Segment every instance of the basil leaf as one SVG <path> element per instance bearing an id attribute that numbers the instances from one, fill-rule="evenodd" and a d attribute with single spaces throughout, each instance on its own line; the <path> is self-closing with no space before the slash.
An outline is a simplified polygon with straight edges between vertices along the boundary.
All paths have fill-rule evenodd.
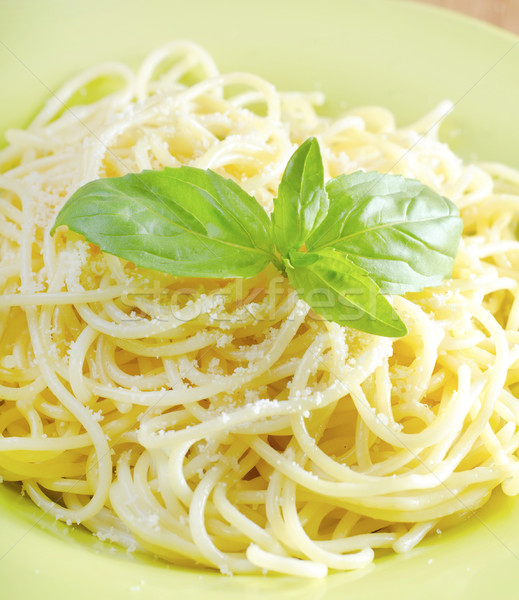
<path id="1" fill-rule="evenodd" d="M 133 262 L 138 266 L 181 276 L 214 277 L 251 277 L 263 270 L 269 262 L 277 260 L 272 251 L 271 225 L 268 216 L 258 202 L 233 182 L 209 170 L 183 167 L 131 174 L 118 178 L 109 178 L 92 181 L 75 192 L 60 211 L 51 233 L 60 225 L 65 225 L 105 251 Z"/>
<path id="2" fill-rule="evenodd" d="M 313 252 L 303 253 L 294 251 L 290 253 L 290 264 L 287 269 L 288 278 L 300 297 L 304 299 L 316 313 L 331 321 L 373 334 L 390 337 L 399 337 L 407 334 L 407 328 L 389 302 L 381 293 L 379 288 L 366 271 L 352 262 L 342 253 L 329 248 Z"/>
<path id="3" fill-rule="evenodd" d="M 328 208 L 328 199 L 324 185 L 324 170 L 318 142 L 315 138 L 309 138 L 297 149 L 288 162 L 279 187 L 278 196 L 274 201 L 274 209 L 272 214 L 273 230 L 277 248 L 282 256 L 287 257 L 291 249 L 299 250 L 310 233 L 319 225 L 326 215 Z"/>
<path id="4" fill-rule="evenodd" d="M 307 250 L 313 250 L 332 247 L 345 253 L 352 262 L 366 270 L 384 293 L 403 293 L 407 291 L 418 291 L 427 286 L 437 285 L 451 274 L 460 239 L 462 224 L 457 206 L 418 181 L 388 174 L 356 172 L 350 175 L 342 175 L 329 181 L 326 187 L 330 200 L 330 208 L 325 219 L 307 241 Z"/>

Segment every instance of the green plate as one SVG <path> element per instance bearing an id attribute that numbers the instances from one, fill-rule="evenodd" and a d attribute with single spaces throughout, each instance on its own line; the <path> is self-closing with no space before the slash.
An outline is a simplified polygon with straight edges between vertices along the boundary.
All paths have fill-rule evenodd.
<path id="1" fill-rule="evenodd" d="M 385 105 L 394 111 L 400 123 L 407 124 L 447 97 L 457 105 L 442 130 L 445 141 L 466 158 L 497 160 L 519 167 L 519 40 L 512 35 L 472 20 L 417 4 L 387 0 L 262 0 L 253 4 L 238 0 L 95 0 L 72 2 L 65 0 L 0 0 L 0 135 L 8 127 L 24 125 L 58 85 L 81 68 L 106 59 L 121 59 L 133 65 L 154 46 L 171 39 L 192 39 L 211 51 L 222 70 L 250 70 L 266 77 L 284 89 L 322 89 L 329 95 L 328 111 L 365 103 Z M 375 566 L 361 572 L 331 575 L 324 580 L 308 581 L 285 576 L 229 578 L 213 572 L 174 568 L 148 558 L 111 549 L 82 530 L 71 528 L 46 517 L 8 486 L 0 488 L 0 575 L 2 598 L 41 597 L 56 600 L 108 600 L 184 598 L 203 600 L 259 599 L 269 596 L 277 600 L 410 599 L 450 598 L 478 600 L 518 598 L 519 500 L 504 497 L 499 491 L 473 519 L 426 541 L 408 555 L 380 557 Z"/>

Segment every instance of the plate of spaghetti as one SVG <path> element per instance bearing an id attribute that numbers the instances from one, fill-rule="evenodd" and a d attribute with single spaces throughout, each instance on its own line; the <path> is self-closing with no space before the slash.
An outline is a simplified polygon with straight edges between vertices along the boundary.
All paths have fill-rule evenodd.
<path id="1" fill-rule="evenodd" d="M 442 11 L 386 0 L 313 4 L 264 2 L 245 11 L 237 2 L 188 6 L 162 0 L 95 2 L 74 8 L 58 0 L 0 6 L 0 65 L 11 94 L 1 99 L 0 202 L 0 563 L 6 592 L 83 598 L 209 598 L 369 598 L 382 593 L 389 598 L 462 598 L 511 597 L 519 550 L 519 166 L 517 155 L 519 88 L 519 41 L 510 34 Z M 331 305 L 315 300 L 325 290 Z"/>

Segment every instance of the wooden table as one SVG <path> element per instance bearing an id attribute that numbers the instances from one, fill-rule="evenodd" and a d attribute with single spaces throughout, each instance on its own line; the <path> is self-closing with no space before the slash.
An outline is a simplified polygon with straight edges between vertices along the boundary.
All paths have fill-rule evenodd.
<path id="1" fill-rule="evenodd" d="M 489 22 L 519 34 L 519 0 L 415 0 L 439 6 L 470 15 Z"/>

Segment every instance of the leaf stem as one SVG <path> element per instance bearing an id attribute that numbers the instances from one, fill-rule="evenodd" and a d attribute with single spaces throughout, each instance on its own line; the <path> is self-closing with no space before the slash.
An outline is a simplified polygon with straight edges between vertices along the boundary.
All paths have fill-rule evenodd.
<path id="1" fill-rule="evenodd" d="M 283 274 L 287 273 L 286 272 L 286 269 L 284 264 L 280 257 L 274 254 L 271 255 L 272 259 L 272 263 L 275 267 L 279 271 Z"/>

